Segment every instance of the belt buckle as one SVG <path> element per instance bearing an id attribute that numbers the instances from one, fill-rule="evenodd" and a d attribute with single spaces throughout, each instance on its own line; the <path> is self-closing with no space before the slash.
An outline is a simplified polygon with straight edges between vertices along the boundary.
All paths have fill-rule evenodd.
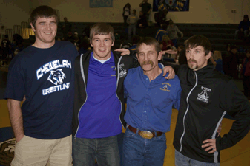
<path id="1" fill-rule="evenodd" d="M 139 135 L 143 138 L 146 139 L 152 139 L 154 136 L 151 131 L 140 131 Z"/>

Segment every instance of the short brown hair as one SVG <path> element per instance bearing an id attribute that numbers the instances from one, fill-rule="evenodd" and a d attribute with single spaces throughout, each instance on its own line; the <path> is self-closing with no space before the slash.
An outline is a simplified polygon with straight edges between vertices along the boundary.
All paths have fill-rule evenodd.
<path id="1" fill-rule="evenodd" d="M 205 55 L 208 55 L 209 52 L 211 52 L 212 47 L 210 42 L 205 36 L 201 35 L 195 35 L 191 37 L 185 41 L 185 49 L 197 47 L 195 46 L 203 46 L 203 47 L 205 51 Z"/>
<path id="2" fill-rule="evenodd" d="M 150 45 L 154 45 L 158 55 L 160 51 L 161 51 L 159 43 L 155 38 L 149 37 L 144 37 L 137 43 L 136 48 L 136 52 L 138 55 L 139 51 L 139 47 L 143 44 Z"/>
<path id="3" fill-rule="evenodd" d="M 33 27 L 36 28 L 36 22 L 37 18 L 49 18 L 53 17 L 56 18 L 56 22 L 58 23 L 59 22 L 58 17 L 56 10 L 55 10 L 52 8 L 48 6 L 44 5 L 42 6 L 40 6 L 34 9 L 30 15 L 30 23 L 32 23 Z"/>
<path id="4" fill-rule="evenodd" d="M 90 33 L 90 40 L 92 43 L 93 36 L 96 35 L 106 35 L 110 34 L 111 36 L 112 42 L 116 41 L 115 40 L 114 32 L 114 28 L 109 24 L 105 23 L 96 23 L 98 24 L 94 24 L 91 28 Z"/>

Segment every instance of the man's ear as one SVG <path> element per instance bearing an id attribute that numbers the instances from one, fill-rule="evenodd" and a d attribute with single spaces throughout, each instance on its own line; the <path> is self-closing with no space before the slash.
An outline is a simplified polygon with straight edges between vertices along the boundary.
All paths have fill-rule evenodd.
<path id="1" fill-rule="evenodd" d="M 161 50 L 158 55 L 158 60 L 162 60 L 162 56 L 163 52 Z"/>
<path id="2" fill-rule="evenodd" d="M 32 23 L 30 23 L 30 25 L 33 31 L 35 32 L 36 30 Z"/>
<path id="3" fill-rule="evenodd" d="M 211 50 L 206 56 L 206 58 L 207 60 L 211 58 Z"/>
<path id="4" fill-rule="evenodd" d="M 136 58 L 139 59 L 139 56 L 137 52 L 136 54 Z"/>
<path id="5" fill-rule="evenodd" d="M 114 40 L 111 45 L 112 46 L 114 46 Z"/>

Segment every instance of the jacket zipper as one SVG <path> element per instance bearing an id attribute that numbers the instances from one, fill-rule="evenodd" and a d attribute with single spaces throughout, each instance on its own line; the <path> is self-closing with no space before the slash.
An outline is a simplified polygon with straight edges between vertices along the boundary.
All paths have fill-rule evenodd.
<path id="1" fill-rule="evenodd" d="M 186 114 L 187 114 L 189 109 L 189 105 L 188 101 L 189 97 L 194 89 L 197 85 L 198 80 L 197 82 L 197 76 L 196 72 L 194 72 L 196 81 L 194 87 L 190 90 L 186 99 L 187 104 L 187 108 L 184 115 L 183 120 L 183 131 L 182 135 L 180 139 L 180 153 L 182 150 L 182 140 L 185 134 L 185 120 Z"/>

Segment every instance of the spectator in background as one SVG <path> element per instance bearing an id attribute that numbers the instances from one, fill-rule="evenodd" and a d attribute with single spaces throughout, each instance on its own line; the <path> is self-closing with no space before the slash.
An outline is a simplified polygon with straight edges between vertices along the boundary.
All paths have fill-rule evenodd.
<path id="1" fill-rule="evenodd" d="M 234 79 L 238 79 L 238 69 L 237 71 L 238 60 L 237 47 L 235 46 L 230 46 L 230 52 L 224 57 L 226 58 L 222 60 L 226 63 L 222 64 L 224 65 L 224 72 L 225 74 L 230 76 L 234 78 Z"/>
<path id="2" fill-rule="evenodd" d="M 132 37 L 132 45 L 129 49 L 129 50 L 134 51 L 136 51 L 136 47 L 137 43 L 141 40 L 141 37 L 138 35 L 136 35 Z"/>
<path id="3" fill-rule="evenodd" d="M 214 56 L 215 66 L 215 70 L 217 70 L 217 71 L 222 73 L 223 74 L 224 74 L 223 67 L 223 63 L 221 53 L 220 51 L 214 51 Z"/>
<path id="4" fill-rule="evenodd" d="M 167 49 L 172 49 L 172 48 L 174 45 L 168 36 L 169 35 L 163 35 L 162 38 L 162 42 L 160 42 L 160 47 L 162 51 L 169 50 Z"/>
<path id="5" fill-rule="evenodd" d="M 137 23 L 139 28 L 143 28 L 148 27 L 148 23 L 146 17 L 141 10 L 139 13 L 139 19 Z"/>
<path id="6" fill-rule="evenodd" d="M 184 50 L 184 46 L 182 45 L 178 45 L 177 48 L 177 54 L 175 60 L 178 65 L 179 63 L 180 55 L 183 50 Z M 185 57 L 185 59 L 186 59 L 186 58 Z"/>
<path id="7" fill-rule="evenodd" d="M 4 38 L 1 43 L 2 55 L 2 64 L 3 66 L 5 62 L 6 64 L 6 61 L 11 52 L 11 44 L 8 38 L 8 35 L 4 35 Z"/>
<path id="8" fill-rule="evenodd" d="M 242 63 L 243 69 L 243 84 L 244 94 L 249 100 L 250 98 L 250 49 L 248 49 L 246 53 L 246 57 L 243 61 L 243 65 Z"/>
<path id="9" fill-rule="evenodd" d="M 168 12 L 169 6 L 169 5 L 165 3 L 165 0 L 160 0 L 158 6 L 158 12 L 159 10 L 158 15 L 158 20 L 157 22 L 158 26 L 159 26 L 165 22 L 165 19 Z"/>
<path id="10" fill-rule="evenodd" d="M 68 22 L 68 18 L 66 16 L 64 19 L 63 28 L 62 26 L 63 36 L 64 38 L 68 38 L 67 37 L 68 32 L 71 32 L 72 25 Z"/>
<path id="11" fill-rule="evenodd" d="M 136 10 L 133 10 L 132 14 L 128 16 L 127 23 L 129 24 L 128 29 L 128 40 L 131 41 L 131 34 L 132 32 L 130 31 L 133 31 L 133 36 L 136 35 L 136 27 L 138 18 L 136 16 Z"/>
<path id="12" fill-rule="evenodd" d="M 166 24 L 161 24 L 161 26 L 159 30 L 157 32 L 155 37 L 158 42 L 161 42 L 162 40 L 162 36 L 164 35 L 168 35 L 167 30 L 166 32 L 167 26 Z"/>
<path id="13" fill-rule="evenodd" d="M 17 34 L 14 34 L 13 37 L 13 41 L 11 45 L 11 48 L 12 52 L 11 50 L 12 56 L 12 58 L 24 49 L 23 43 L 23 39 L 21 35 Z"/>
<path id="14" fill-rule="evenodd" d="M 147 22 L 149 20 L 149 16 L 151 11 L 151 4 L 148 3 L 148 0 L 143 0 L 142 3 L 139 4 L 139 7 L 142 7 L 142 12 L 146 19 Z"/>
<path id="15" fill-rule="evenodd" d="M 244 15 L 243 17 L 243 21 L 241 21 L 239 25 L 238 30 L 235 31 L 235 39 L 242 39 L 246 38 L 245 39 L 249 36 L 250 24 L 249 18 L 248 15 Z"/>
<path id="16" fill-rule="evenodd" d="M 183 35 L 183 34 L 179 29 L 174 23 L 172 20 L 170 22 L 169 20 L 169 24 L 167 30 L 169 37 L 172 41 L 173 42 L 175 47 L 177 47 L 177 45 L 178 33 L 180 33 L 182 39 Z"/>
<path id="17" fill-rule="evenodd" d="M 70 41 L 73 45 L 74 41 L 74 38 L 72 32 L 68 32 L 67 36 L 65 37 L 65 41 Z"/>
<path id="18" fill-rule="evenodd" d="M 127 20 L 129 16 L 130 14 L 131 16 L 131 5 L 128 3 L 124 5 L 126 6 L 123 7 L 123 11 L 122 15 L 124 20 L 124 25 L 127 26 Z"/>

